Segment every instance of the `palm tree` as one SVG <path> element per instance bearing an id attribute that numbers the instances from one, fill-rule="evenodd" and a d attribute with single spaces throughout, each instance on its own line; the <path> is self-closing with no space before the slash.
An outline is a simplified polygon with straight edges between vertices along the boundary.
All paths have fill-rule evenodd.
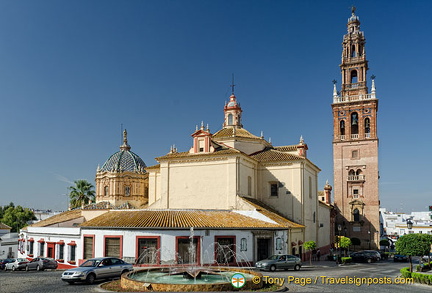
<path id="1" fill-rule="evenodd" d="M 69 196 L 70 198 L 70 207 L 71 209 L 79 207 L 86 204 L 95 202 L 95 194 L 94 187 L 92 184 L 85 180 L 74 180 L 75 186 L 71 186 L 67 188 L 70 190 Z"/>

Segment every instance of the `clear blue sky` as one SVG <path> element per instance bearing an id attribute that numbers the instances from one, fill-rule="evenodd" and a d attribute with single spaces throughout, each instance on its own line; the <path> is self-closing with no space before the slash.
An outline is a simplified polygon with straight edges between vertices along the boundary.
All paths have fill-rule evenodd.
<path id="1" fill-rule="evenodd" d="M 309 147 L 308 157 L 322 169 L 319 178 L 320 189 L 333 180 L 332 149 L 332 79 L 340 80 L 341 45 L 352 3 L 356 7 L 367 42 L 366 49 L 370 69 L 367 76 L 376 75 L 377 94 L 379 99 L 380 185 L 381 206 L 394 211 L 422 211 L 432 204 L 431 171 L 431 120 L 432 96 L 430 88 L 432 80 L 432 23 L 430 19 L 432 1 L 304 1 L 205 1 L 134 1 L 80 0 L 68 1 L 8 1 L 0 0 L 0 160 L 0 206 L 11 202 L 33 208 L 63 210 L 67 205 L 67 188 L 75 179 L 86 179 L 93 183 L 97 166 L 118 150 L 121 143 L 121 123 L 128 131 L 131 150 L 141 156 L 148 166 L 156 164 L 155 157 L 166 154 L 174 143 L 180 151 L 187 151 L 192 143 L 190 135 L 201 121 L 209 125 L 212 132 L 220 130 L 223 120 L 223 106 L 230 93 L 231 74 L 235 73 L 236 95 L 243 108 L 243 126 L 258 136 L 261 131 L 276 145 L 296 144 L 302 134 Z"/>

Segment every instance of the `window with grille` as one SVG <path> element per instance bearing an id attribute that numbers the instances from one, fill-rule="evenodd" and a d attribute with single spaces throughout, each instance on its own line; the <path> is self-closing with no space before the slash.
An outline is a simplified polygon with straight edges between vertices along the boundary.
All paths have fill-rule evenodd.
<path id="1" fill-rule="evenodd" d="M 94 257 L 93 251 L 93 247 L 94 237 L 92 236 L 85 236 L 84 239 L 84 249 L 83 258 L 86 259 L 90 259 Z"/>
<path id="2" fill-rule="evenodd" d="M 120 238 L 116 237 L 117 238 L 107 238 L 109 237 L 105 238 L 105 256 L 110 257 L 115 257 L 120 258 Z"/>

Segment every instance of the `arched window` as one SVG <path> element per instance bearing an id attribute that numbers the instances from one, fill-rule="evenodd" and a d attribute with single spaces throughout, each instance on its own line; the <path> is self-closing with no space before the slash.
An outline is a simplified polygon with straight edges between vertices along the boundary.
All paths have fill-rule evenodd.
<path id="1" fill-rule="evenodd" d="M 104 189 L 104 196 L 108 196 L 108 186 L 105 186 Z"/>
<path id="2" fill-rule="evenodd" d="M 356 77 L 358 77 L 357 72 L 356 70 L 352 70 L 351 73 L 351 83 L 356 83 L 358 82 L 358 78 Z"/>
<path id="3" fill-rule="evenodd" d="M 368 118 L 366 118 L 364 124 L 365 122 L 364 126 L 365 124 L 365 133 L 370 133 L 370 119 Z"/>
<path id="4" fill-rule="evenodd" d="M 360 214 L 358 209 L 356 209 L 358 208 L 354 209 L 353 214 L 353 218 L 355 222 L 359 222 L 360 220 Z"/>
<path id="5" fill-rule="evenodd" d="M 348 175 L 351 176 L 352 176 L 356 175 L 354 170 L 352 169 L 350 170 Z"/>
<path id="6" fill-rule="evenodd" d="M 362 172 L 359 168 L 356 172 L 356 175 L 361 175 L 362 173 Z"/>
<path id="7" fill-rule="evenodd" d="M 342 120 L 340 122 L 340 135 L 345 135 L 345 122 L 346 121 Z"/>
<path id="8" fill-rule="evenodd" d="M 233 116 L 234 115 L 230 114 L 228 116 L 228 125 L 233 125 Z"/>
<path id="9" fill-rule="evenodd" d="M 355 50 L 355 45 L 352 45 L 351 50 L 351 57 L 357 57 L 356 48 Z"/>
<path id="10" fill-rule="evenodd" d="M 351 115 L 351 134 L 358 134 L 358 114 L 355 112 L 354 111 Z"/>

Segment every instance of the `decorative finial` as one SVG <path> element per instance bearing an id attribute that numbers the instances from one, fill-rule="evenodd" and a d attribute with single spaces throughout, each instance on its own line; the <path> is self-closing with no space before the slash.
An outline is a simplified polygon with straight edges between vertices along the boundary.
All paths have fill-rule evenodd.
<path id="1" fill-rule="evenodd" d="M 372 75 L 371 78 L 373 80 L 377 77 L 374 75 Z"/>
<path id="2" fill-rule="evenodd" d="M 234 74 L 232 74 L 232 84 L 230 86 L 232 89 L 232 95 L 234 95 L 234 88 L 236 85 L 234 83 Z"/>
<path id="3" fill-rule="evenodd" d="M 300 144 L 304 144 L 304 140 L 301 134 L 300 140 Z"/>
<path id="4" fill-rule="evenodd" d="M 356 8 L 353 4 L 351 7 L 352 16 L 353 15 L 355 15 Z"/>
<path id="5" fill-rule="evenodd" d="M 204 123 L 205 122 L 201 121 L 201 128 L 203 131 L 204 127 Z"/>
<path id="6" fill-rule="evenodd" d="M 206 124 L 206 131 L 209 131 L 209 124 Z"/>
<path id="7" fill-rule="evenodd" d="M 263 138 L 264 138 L 264 134 L 262 130 L 261 133 L 260 137 Z"/>
<path id="8" fill-rule="evenodd" d="M 128 145 L 127 136 L 127 131 L 128 130 L 124 129 L 123 134 L 123 143 L 121 147 L 119 148 L 122 150 L 129 150 L 132 148 Z"/>

